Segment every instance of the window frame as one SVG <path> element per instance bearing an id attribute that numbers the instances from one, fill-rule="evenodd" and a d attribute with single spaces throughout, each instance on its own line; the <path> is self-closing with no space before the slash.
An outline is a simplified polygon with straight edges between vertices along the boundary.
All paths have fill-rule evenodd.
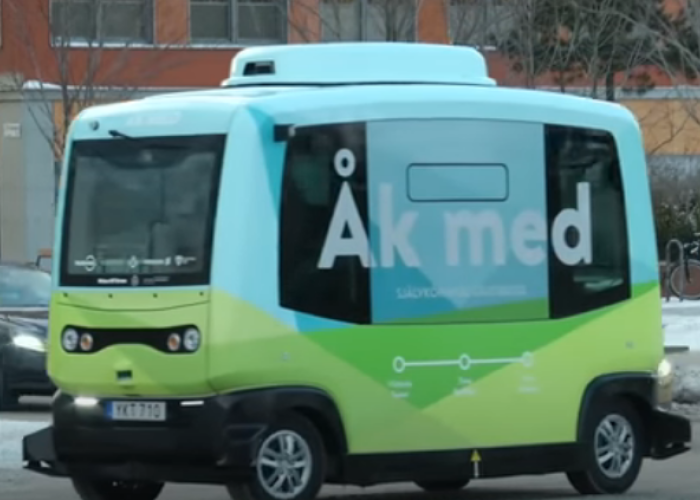
<path id="1" fill-rule="evenodd" d="M 98 282 L 100 278 L 111 277 L 125 279 L 128 283 L 108 285 L 117 288 L 145 288 L 157 286 L 173 287 L 178 286 L 207 286 L 211 284 L 211 272 L 213 268 L 213 252 L 221 189 L 221 183 L 224 167 L 224 158 L 227 136 L 223 134 L 206 134 L 204 135 L 172 136 L 150 136 L 144 139 L 163 145 L 178 144 L 185 140 L 213 143 L 211 151 L 217 157 L 211 181 L 211 190 L 213 194 L 209 199 L 208 214 L 209 218 L 203 243 L 206 253 L 202 268 L 199 272 L 184 274 L 175 274 L 170 276 L 167 284 L 158 283 L 148 284 L 143 281 L 162 273 L 138 273 L 139 285 L 133 285 L 129 281 L 133 273 L 114 273 L 107 275 L 95 275 L 75 274 L 70 272 L 71 245 L 70 238 L 73 221 L 74 197 L 76 178 L 75 171 L 77 167 L 77 154 L 81 148 L 94 148 L 104 144 L 114 148 L 121 139 L 85 139 L 75 141 L 64 173 L 65 185 L 64 205 L 62 214 L 60 250 L 57 281 L 58 286 L 67 287 L 77 287 L 106 288 Z"/>
<path id="2" fill-rule="evenodd" d="M 65 4 L 73 2 L 85 4 L 89 6 L 94 0 L 50 0 L 49 7 L 49 27 L 51 43 L 52 46 L 60 46 L 65 44 L 69 46 L 73 45 L 102 47 L 107 46 L 152 46 L 156 44 L 156 0 L 119 0 L 114 3 L 117 5 L 121 3 L 126 5 L 133 4 L 144 3 L 144 12 L 149 12 L 150 22 L 150 27 L 147 22 L 144 26 L 148 26 L 148 36 L 144 39 L 133 39 L 117 37 L 113 37 L 105 38 L 101 37 L 103 17 L 101 14 L 105 4 L 103 0 L 96 6 L 97 11 L 92 20 L 95 24 L 95 30 L 96 36 L 92 39 L 81 36 L 70 36 L 66 37 L 54 35 L 53 31 L 54 21 L 54 6 L 61 3 Z"/>
<path id="3" fill-rule="evenodd" d="M 277 39 L 243 39 L 239 37 L 238 14 L 238 10 L 241 5 L 255 4 L 254 0 L 225 0 L 220 3 L 228 6 L 230 15 L 228 20 L 229 38 L 194 39 L 192 35 L 192 10 L 209 2 L 202 2 L 198 6 L 198 0 L 188 0 L 188 25 L 189 45 L 196 47 L 202 47 L 261 46 L 275 44 L 284 44 L 288 42 L 290 29 L 289 22 L 290 0 L 277 0 L 283 3 L 283 8 L 285 12 L 281 25 L 282 30 L 281 37 Z"/>
<path id="4" fill-rule="evenodd" d="M 372 325 L 371 267 L 363 267 L 358 257 L 341 257 L 331 269 L 318 269 L 317 263 L 323 249 L 323 244 L 337 205 L 340 189 L 349 180 L 338 176 L 333 161 L 338 151 L 347 148 L 355 153 L 357 170 L 348 182 L 364 182 L 360 189 L 350 189 L 367 235 L 369 239 L 369 194 L 367 162 L 367 121 L 351 121 L 338 123 L 319 124 L 297 127 L 295 134 L 287 143 L 282 174 L 280 200 L 277 207 L 279 226 L 277 230 L 278 238 L 277 260 L 278 268 L 278 305 L 283 308 L 324 319 L 362 325 Z M 333 145 L 327 165 L 329 196 L 328 205 L 320 208 L 328 218 L 326 222 L 312 226 L 323 234 L 318 248 L 306 248 L 304 253 L 290 241 L 289 236 L 308 236 L 304 228 L 295 223 L 298 219 L 293 216 L 294 209 L 304 203 L 294 176 L 291 157 L 300 151 L 294 149 L 294 144 L 303 140 L 312 142 L 316 131 L 321 131 L 324 138 L 332 141 Z M 350 293 L 333 307 L 322 310 L 315 308 L 326 306 L 312 294 L 320 294 L 327 298 L 322 287 L 330 282 L 336 283 L 346 276 L 351 276 L 360 292 L 353 301 Z M 314 265 L 314 272 L 304 275 L 303 287 L 311 296 L 311 300 L 296 293 L 294 272 L 290 273 L 310 260 L 299 259 L 299 255 L 309 255 Z M 351 287 L 351 282 L 344 282 L 335 290 L 341 295 Z M 360 141 L 355 141 L 356 137 L 361 137 Z M 339 192 L 334 192 L 336 186 Z"/>
<path id="5" fill-rule="evenodd" d="M 563 210 L 560 191 L 561 176 L 557 175 L 563 169 L 552 164 L 549 134 L 553 131 L 564 129 L 573 129 L 582 133 L 604 134 L 606 140 L 611 140 L 615 153 L 615 158 L 612 162 L 614 172 L 607 171 L 615 178 L 613 182 L 619 185 L 619 200 L 622 212 L 621 221 L 615 221 L 621 224 L 621 233 L 616 233 L 619 243 L 619 248 L 625 250 L 620 256 L 620 267 L 623 271 L 622 283 L 609 289 L 590 294 L 578 293 L 572 286 L 576 266 L 568 266 L 562 263 L 556 255 L 550 238 L 547 251 L 549 292 L 548 300 L 550 312 L 549 319 L 561 319 L 588 313 L 626 301 L 632 297 L 632 280 L 629 226 L 624 179 L 619 144 L 613 132 L 600 128 L 583 127 L 574 125 L 543 124 L 543 139 L 545 150 L 545 182 L 547 227 L 551 230 L 554 218 Z M 595 192 L 591 188 L 591 209 L 595 203 Z M 595 220 L 591 213 L 591 226 L 595 226 Z M 595 254 L 593 254 L 593 266 L 595 263 Z"/>
<path id="6" fill-rule="evenodd" d="M 358 10 L 358 16 L 359 30 L 360 34 L 358 40 L 345 40 L 337 38 L 326 38 L 327 24 L 323 19 L 319 11 L 319 15 L 321 26 L 319 41 L 322 43 L 336 42 L 363 41 L 381 41 L 368 38 L 370 15 L 370 6 L 371 0 L 350 0 L 352 4 L 357 4 L 355 8 Z M 399 41 L 408 42 L 415 42 L 419 40 L 418 31 L 418 26 L 420 14 L 420 5 L 418 0 L 412 0 L 414 5 L 413 28 L 413 37 L 409 39 Z M 319 0 L 319 4 L 324 3 L 328 0 Z M 337 0 L 330 0 L 331 2 Z"/>

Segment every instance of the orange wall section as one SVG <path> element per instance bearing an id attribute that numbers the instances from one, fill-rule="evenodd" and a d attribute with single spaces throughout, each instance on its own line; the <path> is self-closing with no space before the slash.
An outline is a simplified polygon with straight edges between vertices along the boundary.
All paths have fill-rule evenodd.
<path id="1" fill-rule="evenodd" d="M 318 14 L 320 11 L 320 5 L 323 0 L 290 0 L 288 15 L 289 19 L 288 28 L 288 43 L 305 43 L 317 41 L 321 38 L 321 19 Z"/>
<path id="2" fill-rule="evenodd" d="M 672 155 L 700 155 L 700 102 L 689 99 L 640 99 L 638 100 L 624 100 L 620 102 L 633 112 L 640 123 L 643 132 L 646 150 L 648 154 Z"/>
<path id="3" fill-rule="evenodd" d="M 0 49 L 0 74 L 21 73 L 26 80 L 33 79 L 54 83 L 81 83 L 88 72 L 88 67 L 99 60 L 99 69 L 93 83 L 115 86 L 121 85 L 131 87 L 205 87 L 218 86 L 228 75 L 231 60 L 241 48 L 235 47 L 224 47 L 212 49 L 180 48 L 188 39 L 189 0 L 156 0 L 156 41 L 163 45 L 154 47 L 101 48 L 54 47 L 50 36 L 48 10 L 49 0 L 2 0 L 1 18 L 3 43 Z M 70 67 L 67 78 L 61 78 L 59 68 L 61 59 L 67 60 Z"/>
<path id="4" fill-rule="evenodd" d="M 419 6 L 417 24 L 417 36 L 420 41 L 432 43 L 450 43 L 449 34 L 449 25 L 448 18 L 449 2 L 444 0 L 419 0 Z"/>
<path id="5" fill-rule="evenodd" d="M 189 0 L 155 0 L 155 42 L 159 44 L 186 44 L 189 40 Z"/>
<path id="6" fill-rule="evenodd" d="M 75 82 L 80 81 L 93 61 L 101 60 L 96 83 L 137 87 L 216 87 L 227 75 L 231 60 L 240 49 L 236 47 L 198 48 L 180 48 L 189 38 L 189 0 L 155 0 L 156 23 L 155 37 L 157 42 L 166 47 L 121 49 L 115 48 L 92 49 L 52 47 L 48 19 L 49 0 L 1 0 L 2 42 L 0 49 L 0 74 L 14 72 L 22 73 L 26 79 L 37 79 L 48 82 L 61 83 L 58 52 L 67 52 L 70 68 L 70 79 Z M 318 40 L 321 32 L 319 5 L 322 0 L 290 0 L 288 42 L 301 43 Z M 418 0 L 420 6 L 417 18 L 418 37 L 421 42 L 449 43 L 448 0 Z M 511 71 L 509 61 L 497 53 L 486 53 L 491 75 L 503 85 L 522 85 L 525 78 Z M 667 86 L 673 83 L 660 71 L 653 71 L 657 86 Z M 544 75 L 537 83 L 543 85 L 552 85 L 552 79 Z M 670 10 L 684 0 L 668 0 Z"/>

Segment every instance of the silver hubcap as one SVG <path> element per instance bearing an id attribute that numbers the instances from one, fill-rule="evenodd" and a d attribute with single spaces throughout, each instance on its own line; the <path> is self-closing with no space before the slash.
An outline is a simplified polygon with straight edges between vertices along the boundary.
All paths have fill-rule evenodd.
<path id="1" fill-rule="evenodd" d="M 298 434 L 289 430 L 282 430 L 274 433 L 265 439 L 259 450 L 256 463 L 257 478 L 261 486 L 270 496 L 282 500 L 292 499 L 305 489 L 310 479 L 313 463 L 310 448 L 304 439 Z"/>
<path id="2" fill-rule="evenodd" d="M 605 476 L 612 479 L 617 479 L 622 477 L 627 473 L 631 466 L 634 458 L 635 448 L 634 434 L 631 425 L 627 419 L 619 415 L 608 415 L 601 421 L 596 430 L 594 440 L 595 455 L 599 467 Z"/>

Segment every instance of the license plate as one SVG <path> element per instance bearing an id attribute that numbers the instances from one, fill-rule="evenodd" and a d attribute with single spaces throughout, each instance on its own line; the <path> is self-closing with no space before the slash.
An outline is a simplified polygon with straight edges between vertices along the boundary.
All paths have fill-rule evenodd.
<path id="1" fill-rule="evenodd" d="M 165 402 L 152 402 L 142 401 L 134 402 L 131 401 L 127 402 L 113 402 L 108 406 L 107 413 L 109 418 L 113 420 L 126 421 L 149 421 L 160 422 L 165 421 L 167 417 L 166 406 Z"/>

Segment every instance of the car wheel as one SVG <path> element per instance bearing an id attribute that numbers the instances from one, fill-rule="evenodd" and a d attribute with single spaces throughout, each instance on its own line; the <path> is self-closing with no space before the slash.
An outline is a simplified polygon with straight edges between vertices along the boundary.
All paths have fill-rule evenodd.
<path id="1" fill-rule="evenodd" d="M 18 395 L 14 394 L 10 389 L 5 376 L 1 368 L 0 369 L 0 411 L 12 410 L 16 408 L 19 400 Z"/>
<path id="2" fill-rule="evenodd" d="M 164 487 L 163 483 L 152 482 L 120 481 L 98 480 L 82 478 L 71 478 L 75 491 L 82 500 L 156 500 L 161 493 Z"/>
<path id="3" fill-rule="evenodd" d="M 322 439 L 314 425 L 302 416 L 295 414 L 289 414 L 282 417 L 268 429 L 255 453 L 254 472 L 247 481 L 234 482 L 227 485 L 228 492 L 233 500 L 312 500 L 316 497 L 325 480 L 326 468 L 326 456 Z"/>
<path id="4" fill-rule="evenodd" d="M 469 479 L 458 479 L 460 480 L 430 481 L 416 481 L 415 484 L 420 488 L 427 492 L 459 491 L 468 485 L 470 481 Z"/>
<path id="5" fill-rule="evenodd" d="M 587 466 L 586 470 L 567 473 L 570 484 L 580 493 L 584 495 L 617 494 L 623 493 L 630 489 L 636 481 L 641 469 L 645 445 L 644 441 L 643 424 L 637 411 L 629 404 L 621 400 L 604 403 L 587 418 L 584 430 L 585 462 Z"/>

